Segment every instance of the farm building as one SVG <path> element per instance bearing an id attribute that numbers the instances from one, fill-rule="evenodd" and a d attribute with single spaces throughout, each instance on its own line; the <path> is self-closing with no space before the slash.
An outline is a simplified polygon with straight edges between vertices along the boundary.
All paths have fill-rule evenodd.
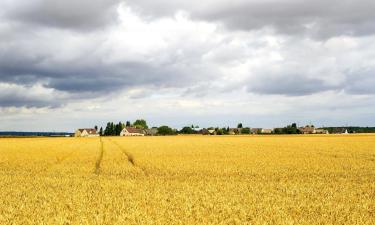
<path id="1" fill-rule="evenodd" d="M 231 135 L 241 134 L 241 129 L 239 128 L 230 128 L 228 133 Z"/>
<path id="2" fill-rule="evenodd" d="M 251 128 L 250 131 L 251 134 L 260 134 L 261 133 L 263 129 L 261 128 Z"/>
<path id="3" fill-rule="evenodd" d="M 140 129 L 132 127 L 126 127 L 121 131 L 120 136 L 145 136 L 145 131 L 142 129 Z"/>
<path id="4" fill-rule="evenodd" d="M 99 135 L 96 130 L 97 129 L 91 128 L 83 128 L 81 129 L 77 129 L 74 136 L 77 137 L 98 137 Z"/>
<path id="5" fill-rule="evenodd" d="M 146 135 L 151 136 L 157 135 L 158 129 L 154 127 L 155 128 L 145 129 L 144 131 Z"/>
<path id="6" fill-rule="evenodd" d="M 197 134 L 208 135 L 210 134 L 208 130 L 209 129 L 204 128 L 202 129 L 201 130 L 197 132 Z"/>
<path id="7" fill-rule="evenodd" d="M 273 131 L 273 129 L 262 129 L 261 132 L 263 134 L 271 134 Z"/>
<path id="8" fill-rule="evenodd" d="M 316 132 L 316 130 L 314 126 L 310 126 L 308 125 L 304 127 L 300 127 L 299 130 L 302 134 L 315 134 Z"/>
<path id="9" fill-rule="evenodd" d="M 315 132 L 317 134 L 329 134 L 329 131 L 324 129 L 316 129 Z"/>

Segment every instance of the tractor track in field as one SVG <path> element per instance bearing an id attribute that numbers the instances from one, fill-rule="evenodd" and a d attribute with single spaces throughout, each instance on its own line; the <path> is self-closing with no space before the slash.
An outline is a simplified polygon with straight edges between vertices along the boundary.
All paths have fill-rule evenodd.
<path id="1" fill-rule="evenodd" d="M 128 161 L 133 167 L 138 168 L 146 175 L 147 175 L 147 171 L 141 166 L 137 164 L 136 164 L 134 156 L 130 153 L 124 148 L 119 144 L 111 139 L 109 139 L 110 141 L 111 142 L 126 156 Z"/>
<path id="2" fill-rule="evenodd" d="M 96 161 L 95 165 L 94 174 L 99 175 L 101 171 L 101 163 L 103 158 L 104 152 L 104 144 L 102 139 L 100 136 L 100 150 L 99 155 Z"/>

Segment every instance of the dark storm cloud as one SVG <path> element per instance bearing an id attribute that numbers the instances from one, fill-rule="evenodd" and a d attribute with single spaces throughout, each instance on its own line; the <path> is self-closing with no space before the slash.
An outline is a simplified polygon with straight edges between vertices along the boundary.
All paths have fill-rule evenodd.
<path id="1" fill-rule="evenodd" d="M 53 108 L 61 106 L 63 104 L 62 101 L 59 101 L 45 100 L 42 98 L 34 98 L 26 97 L 23 95 L 19 95 L 15 96 L 13 95 L 9 96 L 3 95 L 0 90 L 0 107 L 33 107 L 40 108 L 44 107 Z"/>
<path id="2" fill-rule="evenodd" d="M 81 0 L 79 1 L 73 0 L 55 1 L 47 0 L 21 0 L 17 1 L 10 1 L 3 4 L 0 13 L 2 10 L 3 17 L 12 22 L 16 22 L 30 24 L 34 24 L 38 26 L 43 26 L 63 28 L 79 30 L 90 30 L 98 28 L 114 22 L 116 19 L 116 8 L 120 1 L 118 0 Z"/>
<path id="3" fill-rule="evenodd" d="M 259 68 L 251 79 L 239 76 L 238 83 L 232 84 L 222 75 L 228 71 L 238 71 L 230 67 L 238 61 L 256 60 L 257 55 L 241 55 L 241 51 L 248 53 L 253 52 L 255 46 L 240 37 L 232 43 L 239 46 L 233 50 L 230 43 L 211 44 L 217 36 L 211 34 L 196 41 L 188 36 L 194 37 L 199 35 L 194 22 L 201 20 L 224 24 L 228 29 L 218 31 L 217 35 L 232 39 L 232 29 L 253 30 L 270 27 L 281 33 L 296 36 L 295 43 L 287 43 L 296 47 L 281 54 L 282 56 L 290 54 L 298 48 L 301 34 L 320 38 L 344 35 L 362 35 L 373 34 L 375 29 L 373 9 L 375 2 L 362 0 L 356 1 L 307 1 L 287 0 L 247 1 L 243 0 L 225 1 L 169 1 L 165 0 L 145 1 L 125 1 L 142 15 L 151 15 L 159 17 L 172 15 L 178 10 L 189 11 L 193 20 L 188 35 L 181 31 L 184 39 L 175 43 L 155 42 L 161 46 L 142 48 L 143 41 L 153 43 L 150 39 L 139 36 L 127 39 L 126 32 L 111 40 L 111 36 L 118 31 L 129 29 L 126 23 L 106 29 L 99 29 L 115 23 L 118 16 L 116 10 L 119 0 L 89 0 L 77 1 L 25 0 L 23 1 L 6 1 L 0 9 L 0 86 L 0 107 L 57 107 L 66 103 L 73 99 L 91 99 L 116 93 L 122 93 L 128 89 L 141 87 L 145 89 L 129 97 L 136 98 L 144 98 L 153 93 L 150 89 L 179 88 L 185 89 L 186 96 L 194 96 L 198 99 L 206 95 L 213 95 L 221 90 L 226 93 L 244 87 L 243 79 L 248 92 L 267 95 L 304 96 L 330 90 L 343 90 L 351 94 L 375 93 L 373 87 L 375 83 L 372 71 L 359 71 L 345 75 L 348 79 L 337 85 L 331 85 L 319 77 L 311 76 L 310 70 L 303 67 L 317 67 L 306 62 L 310 59 L 304 59 L 297 56 L 291 60 L 300 66 L 293 70 L 286 64 L 278 65 L 281 69 L 270 75 L 263 71 L 272 66 L 272 62 L 259 62 Z M 180 35 L 176 25 L 167 27 L 176 21 L 172 19 L 162 29 L 173 31 L 165 34 L 158 23 L 152 30 L 156 33 L 161 32 L 160 39 L 175 40 L 166 36 Z M 219 49 L 223 46 L 223 57 L 212 57 L 205 60 L 203 56 L 215 53 L 214 49 Z M 153 23 L 142 22 L 149 17 L 134 20 L 128 23 L 138 23 L 147 28 Z M 266 41 L 259 49 L 269 51 Z M 220 87 L 203 85 L 211 82 Z M 227 77 L 236 76 L 235 72 L 231 73 Z M 144 32 L 140 29 L 132 32 Z M 265 38 L 259 37 L 261 43 Z M 270 51 L 278 51 L 271 47 Z M 333 67 L 341 65 L 329 64 Z M 319 58 L 319 54 L 312 59 Z M 294 71 L 299 74 L 288 73 Z"/>
<path id="4" fill-rule="evenodd" d="M 123 88 L 141 85 L 150 85 L 162 87 L 175 86 L 179 86 L 194 81 L 194 77 L 187 74 L 178 69 L 168 68 L 157 66 L 152 66 L 142 63 L 123 63 L 119 65 L 114 64 L 108 65 L 96 65 L 90 68 L 84 66 L 64 64 L 66 65 L 59 65 L 60 69 L 51 64 L 51 68 L 37 68 L 37 65 L 28 65 L 29 70 L 25 71 L 17 68 L 14 71 L 9 68 L 4 71 L 0 69 L 0 81 L 5 82 L 19 84 L 27 84 L 34 83 L 38 81 L 44 84 L 45 87 L 52 88 L 60 91 L 64 91 L 74 93 L 90 92 L 99 94 L 103 92 L 114 92 Z M 66 66 L 66 70 L 61 69 Z M 67 68 L 73 66 L 76 68 Z"/>
<path id="5" fill-rule="evenodd" d="M 371 0 L 317 0 L 313 1 L 287 0 L 282 1 L 278 0 L 255 1 L 251 0 L 217 1 L 193 1 L 188 4 L 184 1 L 176 1 L 160 0 L 150 3 L 146 0 L 128 0 L 127 2 L 132 6 L 138 8 L 140 12 L 146 15 L 161 16 L 171 16 L 178 10 L 184 10 L 189 11 L 193 19 L 198 19 L 223 23 L 228 29 L 253 30 L 264 28 L 272 28 L 280 33 L 292 35 L 298 34 L 302 34 L 317 38 L 326 38 L 343 35 L 350 35 L 357 36 L 372 34 L 375 32 L 375 15 L 373 12 L 375 8 L 375 2 Z"/>
<path id="6" fill-rule="evenodd" d="M 208 76 L 210 73 L 209 68 L 201 67 L 198 65 L 180 65 L 178 61 L 172 60 L 163 64 L 138 61 L 130 61 L 124 60 L 114 63 L 105 63 L 106 54 L 93 56 L 87 55 L 82 58 L 71 60 L 54 61 L 53 59 L 59 53 L 49 52 L 39 52 L 37 48 L 30 54 L 26 54 L 16 46 L 0 49 L 0 82 L 28 85 L 36 83 L 41 83 L 46 87 L 68 92 L 72 93 L 89 92 L 101 94 L 103 92 L 114 92 L 127 87 L 150 85 L 158 87 L 174 87 L 183 86 L 205 78 L 199 75 L 202 73 Z M 34 44 L 31 41 L 30 45 Z"/>

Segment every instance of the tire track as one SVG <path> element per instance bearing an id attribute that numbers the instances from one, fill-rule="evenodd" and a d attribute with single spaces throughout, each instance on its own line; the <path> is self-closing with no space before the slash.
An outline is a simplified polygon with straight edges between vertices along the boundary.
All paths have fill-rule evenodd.
<path id="1" fill-rule="evenodd" d="M 103 158 L 104 152 L 104 144 L 101 137 L 100 138 L 100 151 L 99 155 L 95 164 L 95 167 L 94 174 L 99 175 L 101 171 L 101 163 Z"/>
<path id="2" fill-rule="evenodd" d="M 148 175 L 147 171 L 146 170 L 146 169 L 141 166 L 137 164 L 136 164 L 134 156 L 130 153 L 124 148 L 119 144 L 111 139 L 108 139 L 127 157 L 128 162 L 134 167 L 139 169 L 146 175 Z"/>

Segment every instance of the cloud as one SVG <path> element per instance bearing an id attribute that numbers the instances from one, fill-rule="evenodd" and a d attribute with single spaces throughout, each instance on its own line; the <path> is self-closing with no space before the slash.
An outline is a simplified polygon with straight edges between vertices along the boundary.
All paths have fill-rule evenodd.
<path id="1" fill-rule="evenodd" d="M 288 95 L 295 96 L 299 96 L 313 94 L 324 91 L 332 90 L 338 87 L 327 85 L 323 80 L 305 77 L 300 75 L 290 74 L 280 76 L 263 76 L 262 79 L 255 80 L 246 87 L 248 91 L 253 93 L 266 94 Z"/>
<path id="2" fill-rule="evenodd" d="M 364 121 L 374 109 L 371 98 L 375 95 L 374 89 L 375 47 L 372 2 L 363 0 L 355 1 L 308 1 L 287 0 L 282 2 L 274 0 L 258 1 L 233 0 L 229 2 L 224 0 L 192 1 L 178 0 L 132 1 L 103 0 L 89 1 L 45 1 L 41 0 L 21 1 L 5 0 L 0 9 L 0 113 L 15 122 L 17 118 L 27 114 L 26 120 L 39 117 L 42 122 L 47 113 L 51 119 L 68 117 L 69 124 L 80 123 L 79 114 L 87 114 L 85 126 L 90 122 L 103 119 L 124 120 L 123 116 L 152 118 L 156 121 L 179 124 L 182 119 L 212 123 L 219 122 L 225 125 L 226 121 L 236 123 L 240 120 L 257 122 L 256 117 L 262 116 L 261 122 L 267 121 L 267 115 L 275 121 L 290 122 L 289 115 L 293 113 L 293 118 L 304 117 L 295 112 L 295 106 L 301 114 L 316 118 L 322 118 L 330 112 L 336 113 L 333 122 L 343 118 L 337 111 L 355 107 L 352 117 L 362 118 L 353 121 Z M 318 107 L 320 115 L 307 114 Z"/>
<path id="3" fill-rule="evenodd" d="M 368 0 L 349 1 L 331 0 L 327 1 L 323 0 L 310 1 L 288 0 L 284 1 L 274 0 L 259 1 L 255 0 L 234 0 L 229 2 L 224 0 L 192 1 L 187 2 L 182 0 L 173 1 L 163 0 L 150 1 L 144 0 L 128 0 L 127 3 L 134 7 L 147 16 L 160 17 L 173 15 L 176 11 L 181 10 L 187 11 L 191 15 L 193 19 L 197 19 L 221 23 L 229 29 L 240 30 L 256 30 L 264 28 L 274 29 L 276 32 L 288 35 L 305 35 L 316 38 L 328 38 L 336 36 L 347 35 L 360 36 L 374 34 L 375 30 L 374 20 L 375 16 L 372 12 L 375 6 L 374 1 Z"/>
<path id="4" fill-rule="evenodd" d="M 365 68 L 367 69 L 362 69 L 358 71 L 353 72 L 349 72 L 347 81 L 348 85 L 345 87 L 345 91 L 351 94 L 373 95 L 375 94 L 375 68 Z"/>
<path id="5" fill-rule="evenodd" d="M 52 89 L 46 88 L 38 84 L 31 86 L 15 85 L 17 84 L 0 83 L 0 107 L 35 107 L 39 108 L 48 107 L 53 107 L 51 108 L 62 106 L 65 95 L 63 93 L 59 93 Z"/>
<path id="6" fill-rule="evenodd" d="M 106 96 L 110 96 L 114 93 L 120 94 L 129 89 L 140 87 L 147 89 L 176 88 L 184 88 L 190 85 L 211 79 L 219 73 L 211 65 L 207 65 L 198 59 L 212 46 L 208 42 L 213 31 L 212 26 L 204 23 L 196 24 L 190 21 L 182 15 L 170 19 L 160 20 L 150 23 L 141 20 L 126 8 L 119 19 L 120 24 L 110 29 L 83 33 L 62 29 L 42 28 L 25 38 L 19 27 L 7 26 L 1 23 L 5 27 L 0 33 L 8 34 L 0 37 L 0 83 L 31 86 L 37 83 L 46 88 L 73 95 L 79 94 L 81 98 L 92 98 Z M 47 102 L 30 101 L 27 106 L 43 107 Z M 171 35 L 170 30 L 162 28 L 168 26 L 176 29 L 183 27 L 176 35 Z M 200 37 L 190 37 L 189 42 L 184 42 L 192 32 L 201 32 Z M 19 106 L 23 102 L 17 101 L 16 105 Z M 149 90 L 142 93 L 153 94 Z M 181 39 L 186 36 L 185 40 Z"/>
<path id="7" fill-rule="evenodd" d="M 56 28 L 71 29 L 81 31 L 86 31 L 96 29 L 115 22 L 116 20 L 116 9 L 119 3 L 119 0 L 83 0 L 79 1 L 71 0 L 58 1 L 44 0 L 32 0 L 10 1 L 6 0 L 2 7 L 3 17 L 7 18 L 11 22 L 15 22 L 39 26 L 44 26 Z"/>

